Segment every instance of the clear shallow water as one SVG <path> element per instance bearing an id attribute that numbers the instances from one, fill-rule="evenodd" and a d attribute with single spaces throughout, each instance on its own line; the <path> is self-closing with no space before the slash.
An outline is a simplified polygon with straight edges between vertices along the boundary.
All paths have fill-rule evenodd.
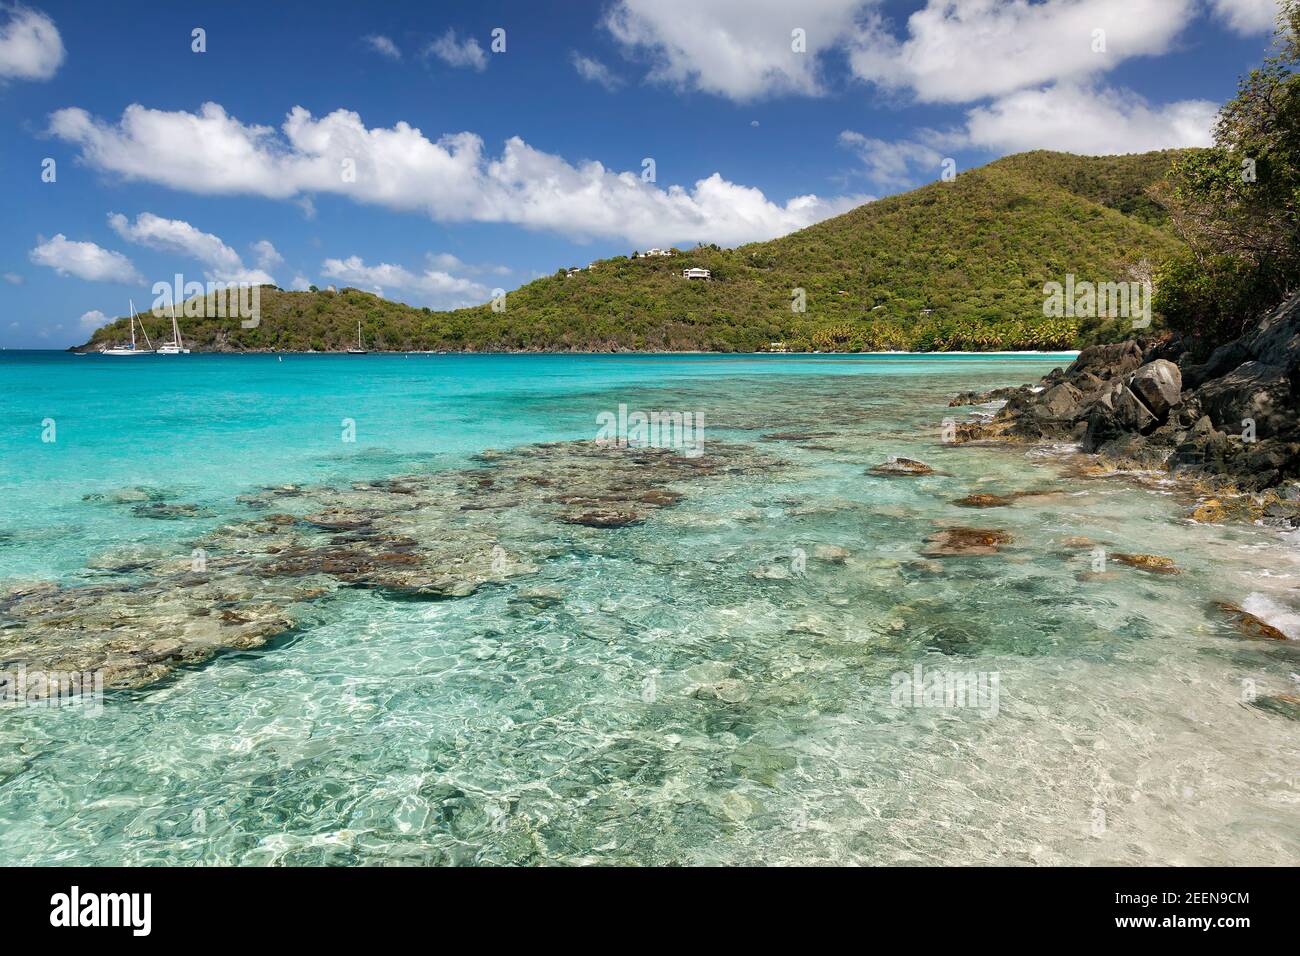
<path id="1" fill-rule="evenodd" d="M 258 356 L 128 360 L 0 353 L 0 579 L 93 580 L 97 555 L 131 545 L 188 553 L 188 542 L 221 522 L 249 516 L 235 497 L 270 483 L 330 483 L 465 466 L 480 449 L 596 436 L 595 415 L 619 406 L 704 411 L 708 439 L 742 440 L 789 463 L 779 474 L 711 479 L 637 528 L 588 530 L 531 576 L 454 601 L 419 604 L 348 590 L 309 608 L 297 631 L 256 652 L 227 655 L 144 690 L 112 695 L 94 720 L 73 711 L 0 710 L 0 862 L 380 863 L 777 862 L 1295 863 L 1300 860 L 1300 723 L 1242 704 L 1244 679 L 1264 693 L 1293 692 L 1297 648 L 1244 642 L 1206 608 L 1215 599 L 1294 610 L 1300 560 L 1287 538 L 1261 529 L 1194 526 L 1178 497 L 1113 480 L 1071 478 L 1059 454 L 941 445 L 936 431 L 952 392 L 1032 380 L 1063 358 L 885 357 Z M 915 668 L 997 677 L 998 709 L 896 706 L 892 681 Z M 923 538 L 951 525 L 1005 528 L 1015 539 L 999 556 L 926 559 Z M 1171 555 L 1184 573 L 1161 577 L 1114 565 L 1094 579 L 1089 554 L 1062 545 L 1081 534 L 1109 550 Z M 200 517 L 165 522 L 138 516 L 130 505 L 82 499 L 140 485 L 204 510 Z M 924 459 L 941 473 L 921 479 L 880 479 L 864 471 L 893 453 Z M 1050 488 L 1060 493 L 983 511 L 953 506 L 964 494 Z M 765 433 L 814 432 L 804 441 L 759 442 Z M 818 545 L 845 548 L 843 564 L 816 559 Z M 518 536 L 554 537 L 553 526 L 518 526 Z M 54 418 L 59 440 L 41 443 L 42 419 Z M 340 441 L 342 418 L 356 421 L 356 443 Z M 795 549 L 809 555 L 805 573 L 791 573 Z"/>

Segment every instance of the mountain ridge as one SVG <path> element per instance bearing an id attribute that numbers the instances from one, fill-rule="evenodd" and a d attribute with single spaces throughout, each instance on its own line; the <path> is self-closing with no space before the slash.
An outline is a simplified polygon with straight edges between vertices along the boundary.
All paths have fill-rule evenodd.
<path id="1" fill-rule="evenodd" d="M 359 320 L 369 347 L 377 351 L 756 351 L 778 344 L 791 351 L 1060 349 L 1107 334 L 1106 323 L 1043 316 L 1043 285 L 1070 275 L 1103 283 L 1144 277 L 1182 245 L 1170 232 L 1164 210 L 1148 193 L 1183 150 L 1095 158 L 1039 151 L 1011 155 L 943 181 L 884 198 L 780 238 L 724 249 L 708 243 L 664 257 L 609 257 L 575 272 L 563 269 L 506 293 L 504 312 L 485 305 L 442 312 L 395 302 L 361 290 L 290 292 L 263 286 L 260 323 L 250 330 L 231 319 L 185 318 L 185 342 L 197 351 L 342 351 L 354 345 Z M 99 328 L 79 350 L 91 350 L 129 337 L 126 318 Z M 143 320 L 151 336 L 170 327 L 169 315 L 146 315 Z M 682 278 L 687 268 L 709 269 L 707 281 Z"/>

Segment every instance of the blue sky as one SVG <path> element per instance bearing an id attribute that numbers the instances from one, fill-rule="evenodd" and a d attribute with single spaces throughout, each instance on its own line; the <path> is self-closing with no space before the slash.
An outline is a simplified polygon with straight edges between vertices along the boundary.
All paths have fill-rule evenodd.
<path id="1" fill-rule="evenodd" d="M 962 169 L 1031 147 L 1105 153 L 1205 144 L 1215 109 L 1265 53 L 1277 0 L 567 0 L 552 3 L 154 2 L 5 4 L 0 4 L 0 347 L 55 348 L 80 343 L 100 320 L 152 302 L 151 286 L 180 272 L 187 280 L 274 281 L 283 288 L 353 284 L 411 304 L 448 307 L 475 302 L 560 267 L 656 245 L 737 244 L 783 234 L 868 200 L 934 180 L 949 157 Z M 206 49 L 195 53 L 194 29 L 203 29 Z M 504 52 L 492 50 L 497 28 L 504 29 Z M 54 181 L 41 177 L 47 159 L 54 160 Z"/>

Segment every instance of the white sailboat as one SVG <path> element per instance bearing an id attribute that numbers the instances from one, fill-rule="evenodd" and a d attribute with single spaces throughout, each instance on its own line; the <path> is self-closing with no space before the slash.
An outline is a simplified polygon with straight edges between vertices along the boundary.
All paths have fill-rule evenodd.
<path id="1" fill-rule="evenodd" d="M 346 354 L 367 354 L 367 351 L 364 346 L 361 329 L 361 322 L 358 320 L 358 338 L 357 347 L 348 349 Z"/>
<path id="2" fill-rule="evenodd" d="M 101 354 L 108 356 L 127 356 L 150 355 L 155 354 L 142 323 L 140 323 L 140 330 L 146 341 L 147 349 L 137 349 L 135 330 L 137 318 L 133 303 L 129 299 L 131 312 L 131 346 L 127 348 L 116 347 L 102 349 Z"/>
<path id="3" fill-rule="evenodd" d="M 156 354 L 165 355 L 190 354 L 190 350 L 184 347 L 182 338 L 180 333 L 177 319 L 175 301 L 172 305 L 172 340 L 161 344 Z"/>

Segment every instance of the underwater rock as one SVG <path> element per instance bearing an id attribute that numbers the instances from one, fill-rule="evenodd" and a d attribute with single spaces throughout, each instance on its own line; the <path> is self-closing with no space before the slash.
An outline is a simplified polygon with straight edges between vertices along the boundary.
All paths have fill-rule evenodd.
<path id="1" fill-rule="evenodd" d="M 560 520 L 566 523 L 595 528 L 618 528 L 642 524 L 644 519 L 638 512 L 609 509 L 602 509 L 585 512 L 564 514 L 560 516 Z"/>
<path id="2" fill-rule="evenodd" d="M 175 492 L 148 486 L 133 486 L 106 493 L 95 493 L 83 495 L 82 500 L 89 502 L 104 502 L 112 504 L 133 504 L 151 502 L 162 502 L 177 496 Z"/>
<path id="3" fill-rule="evenodd" d="M 126 551 L 98 562 L 107 575 L 94 585 L 64 586 L 49 582 L 0 583 L 0 668 L 24 665 L 30 670 L 103 671 L 105 687 L 140 687 L 161 679 L 178 666 L 201 663 L 227 650 L 257 647 L 297 626 L 298 604 L 325 598 L 344 587 L 372 589 L 391 599 L 448 599 L 469 596 L 482 586 L 537 572 L 537 564 L 568 544 L 526 536 L 506 537 L 505 529 L 568 518 L 606 528 L 643 521 L 681 500 L 684 493 L 671 485 L 745 474 L 766 475 L 787 467 L 782 459 L 758 453 L 752 446 L 711 441 L 708 454 L 691 458 L 666 449 L 601 447 L 593 442 L 553 442 L 477 456 L 484 468 L 406 475 L 344 487 L 279 486 L 239 498 L 256 513 L 216 528 L 192 542 L 192 555 Z M 555 486 L 594 506 L 575 508 L 549 500 Z M 133 490 L 126 496 L 136 504 L 158 504 L 147 491 Z M 525 592 L 514 606 L 536 606 L 550 599 Z M 291 501 L 302 517 L 282 511 Z M 469 494 L 476 510 L 461 510 Z M 108 576 L 130 571 L 131 579 Z"/>
<path id="4" fill-rule="evenodd" d="M 1110 556 L 1120 563 L 1153 573 L 1164 574 L 1176 574 L 1181 573 L 1172 558 L 1151 554 L 1137 554 L 1115 553 Z"/>
<path id="5" fill-rule="evenodd" d="M 212 516 L 211 511 L 195 504 L 170 504 L 158 502 L 135 505 L 131 512 L 139 517 L 161 520 L 177 520 Z"/>
<path id="6" fill-rule="evenodd" d="M 0 669 L 14 669 L 21 664 L 31 670 L 74 672 L 102 671 L 105 687 L 136 687 L 158 680 L 179 665 L 203 661 L 223 650 L 253 648 L 295 626 L 289 608 L 303 593 L 297 587 L 269 588 L 257 580 L 232 578 L 220 586 L 178 578 L 171 581 L 159 578 L 140 586 L 122 584 L 47 588 L 0 599 Z"/>
<path id="7" fill-rule="evenodd" d="M 338 508 L 332 508 L 323 511 L 306 515 L 302 520 L 306 523 L 320 529 L 337 531 L 362 529 L 372 527 L 373 513 L 365 514 Z"/>
<path id="8" fill-rule="evenodd" d="M 850 555 L 848 549 L 834 545 L 819 544 L 814 546 L 811 554 L 814 559 L 822 562 L 836 564 L 844 564 Z"/>
<path id="9" fill-rule="evenodd" d="M 524 606 L 536 610 L 545 610 L 563 605 L 564 597 L 562 593 L 553 589 L 536 588 L 519 592 L 508 600 L 508 604 L 516 606 Z"/>
<path id="10" fill-rule="evenodd" d="M 1192 520 L 1203 524 L 1222 523 L 1227 517 L 1227 509 L 1220 500 L 1212 498 L 1200 503 L 1195 507 L 1190 516 Z"/>
<path id="11" fill-rule="evenodd" d="M 130 544 L 111 548 L 92 557 L 87 562 L 87 569 L 94 570 L 112 571 L 121 573 L 139 570 L 173 555 L 173 551 L 156 545 Z"/>
<path id="12" fill-rule="evenodd" d="M 996 401 L 1004 401 L 1027 391 L 1027 387 L 1019 386 L 1017 387 L 1004 387 L 996 388 L 990 391 L 982 392 L 968 391 L 960 393 L 949 402 L 949 407 L 955 407 L 984 404 Z"/>
<path id="13" fill-rule="evenodd" d="M 868 473 L 885 476 L 922 476 L 934 474 L 934 469 L 927 464 L 918 460 L 897 456 L 891 456 L 887 461 L 868 469 Z"/>
<path id="14" fill-rule="evenodd" d="M 937 532 L 926 537 L 925 541 L 929 546 L 922 553 L 929 557 L 970 556 L 985 556 L 998 554 L 1001 546 L 1013 542 L 1012 536 L 1004 530 L 966 527 L 952 527 Z"/>
<path id="15" fill-rule="evenodd" d="M 1265 711 L 1294 720 L 1300 721 L 1300 696 L 1285 694 L 1259 697 L 1252 701 L 1252 706 Z"/>
<path id="16" fill-rule="evenodd" d="M 905 567 L 927 575 L 938 575 L 944 573 L 944 568 L 941 562 L 927 560 L 917 560 L 906 563 Z"/>
<path id="17" fill-rule="evenodd" d="M 725 678 L 715 682 L 698 685 L 692 689 L 690 696 L 703 700 L 716 700 L 726 703 L 741 703 L 748 699 L 749 693 L 744 684 L 739 680 L 732 678 Z"/>
<path id="18" fill-rule="evenodd" d="M 654 505 L 658 507 L 666 507 L 677 503 L 684 497 L 681 493 L 662 489 L 651 489 L 640 494 L 636 499 L 639 503 Z"/>
<path id="19" fill-rule="evenodd" d="M 1214 602 L 1213 606 L 1243 637 L 1258 640 L 1288 641 L 1287 635 L 1277 628 L 1238 606 L 1227 602 Z"/>
<path id="20" fill-rule="evenodd" d="M 974 493 L 954 502 L 957 506 L 976 508 L 984 508 L 1008 506 L 1014 503 L 1014 498 L 986 493 Z"/>
<path id="21" fill-rule="evenodd" d="M 832 433 L 824 432 L 776 432 L 761 436 L 760 441 L 767 442 L 804 442 L 819 438 L 831 437 Z"/>

